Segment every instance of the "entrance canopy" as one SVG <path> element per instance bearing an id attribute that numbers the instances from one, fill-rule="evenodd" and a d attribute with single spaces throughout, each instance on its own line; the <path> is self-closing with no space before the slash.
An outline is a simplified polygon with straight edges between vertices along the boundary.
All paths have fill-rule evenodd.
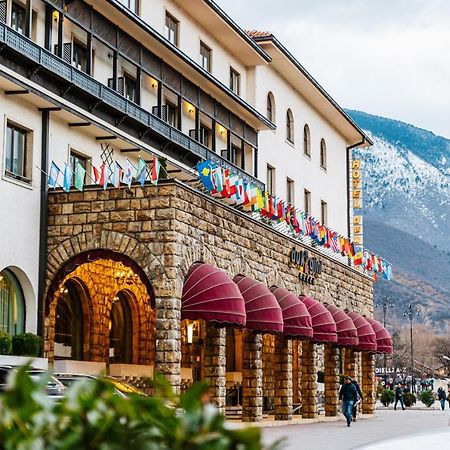
<path id="1" fill-rule="evenodd" d="M 347 315 L 352 319 L 355 326 L 357 330 L 359 342 L 355 349 L 364 351 L 375 352 L 377 351 L 377 345 L 375 332 L 374 332 L 372 327 L 365 317 L 358 313 L 354 312 L 347 312 Z"/>
<path id="2" fill-rule="evenodd" d="M 348 347 L 353 347 L 358 345 L 358 337 L 357 330 L 352 320 L 345 312 L 334 305 L 329 304 L 325 306 L 332 315 L 337 327 L 337 344 L 341 346 Z"/>
<path id="3" fill-rule="evenodd" d="M 244 304 L 244 300 L 239 289 L 236 285 L 225 272 L 220 270 L 213 265 L 201 263 L 194 263 L 189 270 L 185 279 L 182 294 L 182 305 L 181 318 L 184 319 L 196 320 L 201 319 L 229 325 L 242 326 L 246 325 L 246 313 Z"/>
<path id="4" fill-rule="evenodd" d="M 386 329 L 380 322 L 370 318 L 365 318 L 370 324 L 376 336 L 377 349 L 377 353 L 393 353 L 393 343 L 389 333 Z"/>
<path id="5" fill-rule="evenodd" d="M 245 301 L 245 308 L 247 316 L 247 320 L 246 327 L 251 330 L 270 333 L 271 332 L 279 333 L 283 331 L 283 320 L 282 311 L 275 297 L 265 285 L 251 278 L 240 275 L 236 275 L 233 279 L 240 291 Z"/>
<path id="6" fill-rule="evenodd" d="M 302 297 L 299 298 L 305 305 L 310 315 L 312 320 L 313 334 L 312 338 L 313 342 L 337 343 L 337 328 L 332 315 L 322 303 L 310 297 Z"/>
<path id="7" fill-rule="evenodd" d="M 305 305 L 299 298 L 284 288 L 272 287 L 270 290 L 276 298 L 280 306 L 282 311 L 284 327 L 283 328 L 283 334 L 295 338 L 312 338 L 313 334 L 312 321 Z"/>

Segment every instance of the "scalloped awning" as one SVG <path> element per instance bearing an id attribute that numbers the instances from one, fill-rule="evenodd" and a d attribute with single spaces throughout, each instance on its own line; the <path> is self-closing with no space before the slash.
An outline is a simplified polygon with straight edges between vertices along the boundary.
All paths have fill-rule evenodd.
<path id="1" fill-rule="evenodd" d="M 389 333 L 385 327 L 378 321 L 370 318 L 365 318 L 370 324 L 376 336 L 377 349 L 377 353 L 393 353 L 393 344 L 392 339 Z"/>
<path id="2" fill-rule="evenodd" d="M 354 324 L 352 319 L 341 309 L 329 303 L 326 307 L 331 314 L 336 324 L 337 330 L 337 344 L 341 346 L 348 347 L 352 347 L 357 346 L 359 341 L 358 336 L 357 330 Z"/>
<path id="3" fill-rule="evenodd" d="M 244 300 L 239 290 L 236 285 L 225 272 L 210 264 L 196 263 L 192 265 L 187 274 L 183 285 L 181 318 L 184 319 L 196 320 L 201 319 L 227 325 L 245 326 L 246 322 L 246 316 Z"/>
<path id="4" fill-rule="evenodd" d="M 359 342 L 355 349 L 364 351 L 375 352 L 377 351 L 377 345 L 375 332 L 374 332 L 372 327 L 365 317 L 358 313 L 354 312 L 347 312 L 347 314 L 353 321 L 358 333 L 358 338 Z"/>
<path id="5" fill-rule="evenodd" d="M 236 275 L 233 279 L 240 291 L 244 299 L 247 319 L 246 326 L 248 329 L 262 332 L 274 333 L 281 333 L 283 330 L 283 320 L 282 311 L 275 297 L 265 285 L 251 278 L 240 275 Z"/>
<path id="6" fill-rule="evenodd" d="M 273 287 L 270 290 L 276 298 L 281 308 L 282 312 L 284 326 L 283 329 L 283 334 L 295 338 L 312 338 L 313 334 L 312 322 L 311 317 L 304 303 L 295 295 L 283 288 Z"/>
<path id="7" fill-rule="evenodd" d="M 317 342 L 337 343 L 337 329 L 336 324 L 333 319 L 332 315 L 322 303 L 310 297 L 302 297 L 299 298 L 305 305 L 312 319 L 313 335 L 312 341 Z"/>

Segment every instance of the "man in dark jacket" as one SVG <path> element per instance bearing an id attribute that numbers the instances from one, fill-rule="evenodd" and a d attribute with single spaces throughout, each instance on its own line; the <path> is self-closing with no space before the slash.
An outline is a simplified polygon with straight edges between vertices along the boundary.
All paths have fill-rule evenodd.
<path id="1" fill-rule="evenodd" d="M 353 406 L 357 401 L 357 390 L 355 386 L 352 382 L 352 378 L 349 376 L 347 376 L 344 383 L 341 388 L 339 394 L 339 399 L 342 403 L 342 411 L 347 421 L 347 427 L 351 427 Z"/>
<path id="2" fill-rule="evenodd" d="M 363 395 L 361 391 L 360 387 L 356 379 L 352 379 L 352 385 L 353 383 L 357 391 L 358 397 L 357 403 L 353 404 L 353 421 L 356 421 L 357 415 L 357 404 L 363 400 Z"/>
<path id="3" fill-rule="evenodd" d="M 441 407 L 442 410 L 445 410 L 445 402 L 447 397 L 446 394 L 445 390 L 440 387 L 437 392 L 438 396 L 438 400 L 439 400 Z"/>
<path id="4" fill-rule="evenodd" d="M 403 388 L 401 384 L 398 384 L 395 390 L 395 399 L 394 410 L 396 410 L 397 404 L 400 400 L 400 403 L 403 411 L 405 408 L 403 398 L 403 392 L 404 392 Z"/>

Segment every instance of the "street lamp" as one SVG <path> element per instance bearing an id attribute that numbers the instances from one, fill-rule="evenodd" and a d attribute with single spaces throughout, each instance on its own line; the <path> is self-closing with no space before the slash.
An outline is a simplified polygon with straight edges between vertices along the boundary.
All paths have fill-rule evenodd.
<path id="1" fill-rule="evenodd" d="M 394 308 L 394 305 L 390 300 L 389 296 L 385 295 L 386 296 L 382 296 L 380 301 L 375 304 L 375 307 L 380 308 L 381 306 L 383 313 L 383 325 L 386 329 L 386 318 L 387 310 L 390 308 Z M 386 389 L 387 387 L 387 355 L 385 352 L 383 356 L 384 372 L 384 383 Z"/>
<path id="2" fill-rule="evenodd" d="M 414 305 L 410 303 L 406 308 L 402 316 L 408 316 L 410 321 L 410 336 L 411 358 L 411 374 L 412 392 L 415 392 L 415 388 L 414 367 L 414 359 L 413 336 L 413 320 L 414 316 L 419 316 L 421 312 L 422 308 L 418 305 Z"/>

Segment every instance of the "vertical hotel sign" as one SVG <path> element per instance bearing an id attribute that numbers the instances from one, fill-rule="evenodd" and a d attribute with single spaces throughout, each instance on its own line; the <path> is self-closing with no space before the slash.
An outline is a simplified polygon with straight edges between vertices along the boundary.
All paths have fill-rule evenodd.
<path id="1" fill-rule="evenodd" d="M 352 229 L 352 234 L 353 242 L 358 245 L 363 245 L 363 206 L 362 183 L 362 160 L 353 158 L 351 169 L 352 189 L 353 220 Z"/>

